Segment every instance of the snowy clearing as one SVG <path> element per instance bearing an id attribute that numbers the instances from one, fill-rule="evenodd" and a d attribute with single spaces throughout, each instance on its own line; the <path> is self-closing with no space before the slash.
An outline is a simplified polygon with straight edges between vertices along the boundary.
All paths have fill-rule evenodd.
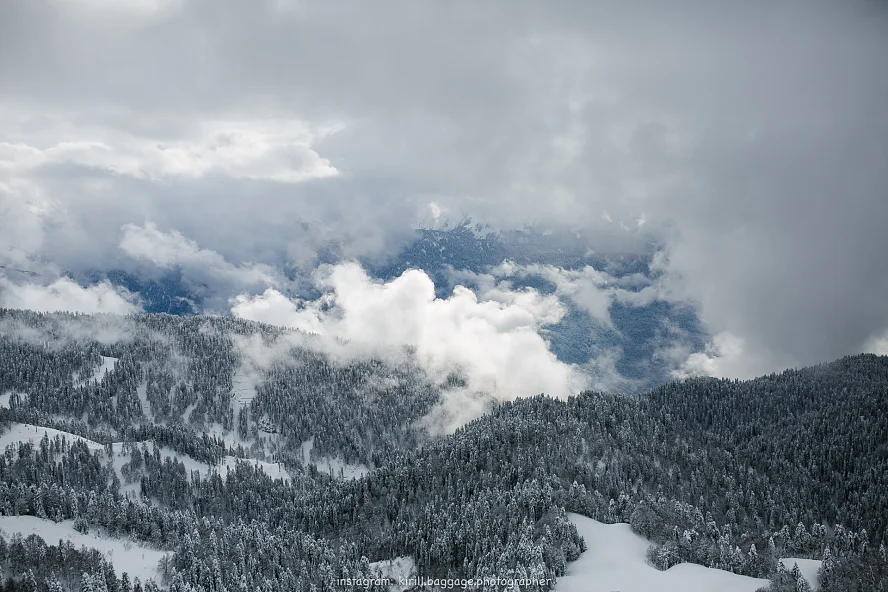
<path id="1" fill-rule="evenodd" d="M 150 403 L 147 397 L 147 382 L 142 382 L 137 388 L 136 394 L 139 399 L 142 410 L 142 412 L 145 417 L 153 420 L 153 413 L 151 412 Z"/>
<path id="2" fill-rule="evenodd" d="M 234 470 L 237 462 L 246 462 L 255 467 L 259 468 L 267 475 L 273 479 L 280 479 L 289 480 L 290 476 L 280 463 L 271 463 L 262 461 L 255 459 L 243 459 L 228 455 L 224 459 L 221 466 L 218 468 L 220 475 L 224 476 L 227 470 Z"/>
<path id="3" fill-rule="evenodd" d="M 242 367 L 236 371 L 232 377 L 232 407 L 236 416 L 241 409 L 249 405 L 256 396 L 256 388 L 255 379 L 252 373 L 248 372 L 246 368 Z"/>
<path id="4" fill-rule="evenodd" d="M 281 479 L 290 480 L 290 475 L 279 463 L 269 463 L 254 459 L 242 459 L 229 455 L 225 456 L 219 465 L 213 466 L 195 459 L 187 455 L 179 453 L 168 447 L 159 447 L 161 459 L 169 458 L 182 463 L 189 474 L 193 471 L 198 471 L 203 478 L 214 472 L 218 472 L 223 478 L 228 470 L 234 470 L 238 461 L 246 462 L 260 469 L 267 475 L 273 479 Z M 121 481 L 123 492 L 138 491 L 138 483 L 126 484 L 122 472 L 123 465 L 130 461 L 130 454 L 122 454 L 123 443 L 114 443 L 112 463 Z M 152 441 L 133 443 L 140 448 L 144 444 L 152 453 L 155 445 Z"/>
<path id="5" fill-rule="evenodd" d="M 313 438 L 302 443 L 301 447 L 302 449 L 303 463 L 306 467 L 313 463 L 319 472 L 329 474 L 334 477 L 349 479 L 357 479 L 369 473 L 370 469 L 366 466 L 362 464 L 349 464 L 344 462 L 338 458 L 324 457 L 313 460 L 311 458 L 311 454 L 313 447 Z"/>
<path id="6" fill-rule="evenodd" d="M 415 563 L 412 557 L 407 556 L 403 556 L 392 559 L 370 563 L 370 567 L 378 573 L 383 578 L 388 578 L 394 582 L 404 579 L 417 576 Z M 395 583 L 389 586 L 389 590 L 393 592 L 402 592 L 407 587 Z"/>
<path id="7" fill-rule="evenodd" d="M 0 435 L 0 450 L 5 449 L 7 445 L 23 442 L 30 442 L 37 447 L 46 433 L 51 440 L 58 436 L 64 436 L 71 444 L 75 441 L 82 441 L 92 450 L 104 450 L 104 446 L 96 442 L 71 433 L 44 427 L 21 423 L 12 423 L 9 429 Z"/>
<path id="8" fill-rule="evenodd" d="M 818 590 L 818 582 L 817 575 L 822 562 L 818 560 L 798 558 L 782 558 L 780 561 L 787 571 L 791 571 L 795 563 L 798 564 L 800 572 L 814 590 Z"/>
<path id="9" fill-rule="evenodd" d="M 686 563 L 677 565 L 666 571 L 660 572 L 646 563 L 646 551 L 651 542 L 632 532 L 630 526 L 624 523 L 608 525 L 577 514 L 569 514 L 570 518 L 586 542 L 587 550 L 575 561 L 568 565 L 566 575 L 557 580 L 555 590 L 561 592 L 752 592 L 768 584 L 767 580 L 737 575 L 729 572 Z"/>
<path id="10" fill-rule="evenodd" d="M 78 548 L 82 546 L 96 549 L 105 555 L 112 563 L 118 575 L 125 571 L 132 577 L 139 577 L 143 582 L 151 577 L 159 581 L 158 563 L 167 552 L 151 549 L 137 544 L 125 539 L 105 538 L 92 533 L 84 535 L 74 530 L 70 520 L 57 523 L 50 520 L 29 516 L 0 516 L 0 528 L 4 531 L 7 538 L 16 533 L 21 533 L 25 537 L 34 534 L 38 535 L 49 545 L 57 544 L 61 540 L 69 540 Z"/>
<path id="11" fill-rule="evenodd" d="M 93 382 L 101 382 L 106 373 L 113 371 L 119 359 L 117 358 L 101 356 L 102 360 L 101 364 L 97 367 L 89 377 L 83 380 L 76 374 L 72 377 L 72 381 L 75 387 L 80 387 Z"/>

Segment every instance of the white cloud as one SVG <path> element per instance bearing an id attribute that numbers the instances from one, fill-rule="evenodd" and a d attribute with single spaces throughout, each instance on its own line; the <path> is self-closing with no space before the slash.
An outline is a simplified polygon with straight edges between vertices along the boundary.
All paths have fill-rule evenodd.
<path id="1" fill-rule="evenodd" d="M 31 187 L 23 187 L 23 183 L 12 181 L 5 183 L 0 176 L 0 264 L 12 265 L 26 267 L 34 254 L 38 252 L 43 242 L 43 219 L 46 213 L 47 204 L 39 198 L 39 194 L 33 195 Z M 34 197 L 29 199 L 25 196 L 30 194 Z"/>
<path id="2" fill-rule="evenodd" d="M 259 295 L 239 295 L 233 299 L 231 312 L 234 316 L 268 324 L 295 328 L 304 332 L 321 335 L 327 334 L 323 320 L 315 308 L 300 300 L 291 300 L 275 289 L 269 288 Z"/>
<path id="3" fill-rule="evenodd" d="M 177 231 L 163 232 L 153 223 L 148 222 L 141 226 L 130 224 L 124 226 L 120 247 L 123 251 L 135 259 L 149 262 L 161 268 L 170 268 L 179 267 L 187 270 L 191 279 L 198 281 L 211 282 L 215 284 L 226 283 L 237 285 L 272 285 L 278 280 L 278 273 L 268 265 L 256 264 L 237 266 L 231 263 L 218 253 L 212 250 L 200 248 L 196 242 L 186 237 Z"/>
<path id="4" fill-rule="evenodd" d="M 193 130 L 191 137 L 169 140 L 130 134 L 107 128 L 79 130 L 76 137 L 55 142 L 43 148 L 23 142 L 0 142 L 0 170 L 12 176 L 23 176 L 36 173 L 40 167 L 55 165 L 72 165 L 104 171 L 112 175 L 146 180 L 165 181 L 177 178 L 194 179 L 213 174 L 239 179 L 265 180 L 292 183 L 335 176 L 338 172 L 328 159 L 322 158 L 311 147 L 316 140 L 336 131 L 336 127 L 320 130 L 313 130 L 301 122 L 289 120 L 206 121 Z"/>
<path id="5" fill-rule="evenodd" d="M 53 0 L 60 10 L 64 10 L 67 16 L 75 15 L 81 18 L 90 19 L 117 19 L 117 22 L 131 22 L 135 24 L 149 24 L 159 18 L 170 16 L 181 7 L 183 0 Z"/>
<path id="6" fill-rule="evenodd" d="M 863 352 L 868 353 L 875 353 L 873 354 L 888 356 L 888 330 L 882 336 L 870 338 L 863 347 Z"/>
<path id="7" fill-rule="evenodd" d="M 723 378 L 732 378 L 747 379 L 764 374 L 771 371 L 772 363 L 768 358 L 768 352 L 751 352 L 742 338 L 728 332 L 723 332 L 714 336 L 706 346 L 705 351 L 690 354 L 680 367 L 672 373 L 675 378 L 686 378 L 694 376 L 707 376 Z"/>
<path id="8" fill-rule="evenodd" d="M 448 417 L 460 423 L 476 412 L 456 411 L 468 397 L 475 401 L 476 393 L 485 393 L 502 400 L 545 393 L 559 398 L 574 394 L 585 386 L 587 379 L 575 368 L 558 361 L 539 332 L 543 326 L 558 322 L 564 313 L 556 297 L 544 297 L 533 291 L 511 292 L 501 288 L 487 293 L 482 301 L 469 289 L 458 285 L 447 299 L 436 298 L 432 281 L 423 271 L 410 270 L 388 283 L 375 283 L 356 263 L 346 263 L 325 268 L 317 274 L 317 285 L 326 291 L 318 301 L 293 302 L 272 288 L 258 296 L 240 296 L 233 303 L 232 312 L 235 316 L 299 329 L 328 337 L 348 340 L 350 350 L 398 358 L 406 345 L 412 348 L 417 362 L 436 380 L 442 380 L 451 372 L 458 371 L 467 378 L 467 392 L 448 395 L 436 417 Z M 481 409 L 484 405 L 478 402 L 471 409 Z"/>
<path id="9" fill-rule="evenodd" d="M 661 297 L 659 285 L 648 285 L 637 291 L 624 289 L 623 285 L 638 286 L 638 279 L 635 275 L 625 278 L 616 278 L 589 265 L 580 269 L 570 270 L 551 265 L 536 264 L 520 265 L 508 261 L 490 271 L 491 275 L 497 278 L 538 276 L 552 283 L 555 287 L 555 294 L 568 298 L 593 318 L 608 328 L 613 328 L 610 312 L 610 308 L 614 301 L 633 307 L 645 307 Z"/>
<path id="10" fill-rule="evenodd" d="M 137 312 L 141 309 L 135 304 L 132 295 L 107 283 L 99 283 L 84 288 L 67 278 L 59 278 L 47 286 L 32 283 L 14 284 L 0 277 L 0 303 L 3 307 L 27 309 L 44 312 L 65 311 L 87 313 L 112 313 L 123 314 Z"/>

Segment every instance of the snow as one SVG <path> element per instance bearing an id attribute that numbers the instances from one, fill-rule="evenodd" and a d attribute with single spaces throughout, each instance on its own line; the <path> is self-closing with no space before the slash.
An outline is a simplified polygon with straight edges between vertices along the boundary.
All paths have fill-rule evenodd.
<path id="1" fill-rule="evenodd" d="M 58 436 L 64 436 L 71 444 L 75 441 L 81 441 L 85 443 L 90 450 L 105 450 L 103 445 L 74 434 L 50 428 L 21 423 L 12 423 L 9 429 L 0 435 L 0 451 L 4 450 L 8 445 L 17 443 L 30 441 L 34 446 L 38 446 L 45 433 L 51 440 Z"/>
<path id="2" fill-rule="evenodd" d="M 260 469 L 267 475 L 273 479 L 291 479 L 289 474 L 279 463 L 269 463 L 254 459 L 241 459 L 227 454 L 220 464 L 213 466 L 176 451 L 163 445 L 159 449 L 162 460 L 168 457 L 176 461 L 180 461 L 185 467 L 187 474 L 197 470 L 203 478 L 217 471 L 223 478 L 228 470 L 234 470 L 238 461 L 246 462 Z M 130 454 L 121 455 L 123 443 L 114 443 L 112 463 L 122 483 L 121 488 L 122 492 L 137 491 L 139 487 L 137 483 L 125 484 L 121 470 L 124 464 L 130 461 Z M 134 443 L 140 449 L 143 444 L 147 445 L 148 450 L 153 453 L 154 443 L 149 441 Z"/>
<path id="3" fill-rule="evenodd" d="M 102 362 L 99 368 L 95 372 L 93 376 L 93 380 L 101 381 L 105 374 L 114 370 L 119 359 L 117 358 L 102 356 Z"/>
<path id="4" fill-rule="evenodd" d="M 0 408 L 9 408 L 10 404 L 10 399 L 14 391 L 8 391 L 0 394 Z M 28 396 L 27 393 L 18 392 L 19 397 L 21 402 L 27 401 Z"/>
<path id="5" fill-rule="evenodd" d="M 415 563 L 412 557 L 405 556 L 387 560 L 370 563 L 370 567 L 379 574 L 380 578 L 387 578 L 393 583 L 389 585 L 389 590 L 393 592 L 402 592 L 408 588 L 393 582 L 417 576 Z"/>
<path id="6" fill-rule="evenodd" d="M 257 395 L 255 380 L 252 374 L 242 367 L 237 370 L 232 377 L 232 408 L 236 416 L 243 407 L 248 406 Z"/>
<path id="7" fill-rule="evenodd" d="M 68 540 L 78 548 L 82 546 L 96 549 L 105 555 L 112 563 L 118 575 L 126 571 L 131 577 L 139 577 L 143 582 L 150 578 L 160 581 L 160 574 L 157 568 L 160 560 L 167 553 L 152 549 L 125 539 L 107 538 L 91 533 L 84 535 L 73 529 L 73 521 L 69 520 L 57 523 L 50 520 L 29 516 L 0 516 L 0 527 L 6 534 L 7 538 L 15 533 L 21 533 L 24 538 L 34 533 L 41 537 L 49 545 L 58 544 L 59 540 Z"/>
<path id="8" fill-rule="evenodd" d="M 780 561 L 787 571 L 791 571 L 795 563 L 798 564 L 801 574 L 815 591 L 818 587 L 818 580 L 817 575 L 822 562 L 818 560 L 798 558 L 782 558 Z"/>
<path id="9" fill-rule="evenodd" d="M 651 542 L 632 532 L 628 524 L 605 524 L 577 514 L 569 514 L 570 519 L 586 542 L 587 550 L 575 561 L 569 564 L 565 576 L 557 579 L 555 592 L 715 592 L 753 592 L 768 584 L 768 580 L 737 575 L 729 572 L 686 563 L 677 565 L 666 571 L 659 571 L 646 563 L 646 552 Z"/>
<path id="10" fill-rule="evenodd" d="M 196 403 L 192 403 L 185 409 L 182 415 L 183 422 L 187 424 L 190 420 L 190 416 L 193 411 L 197 405 Z"/>
<path id="11" fill-rule="evenodd" d="M 98 368 L 94 370 L 92 375 L 88 379 L 81 381 L 76 373 L 72 378 L 76 388 L 94 382 L 101 382 L 106 373 L 114 370 L 118 361 L 118 358 L 109 357 L 101 355 L 102 361 Z"/>
<path id="12" fill-rule="evenodd" d="M 262 461 L 255 459 L 242 459 L 228 455 L 223 458 L 222 466 L 219 469 L 220 475 L 224 476 L 227 470 L 234 470 L 237 462 L 246 462 L 262 470 L 267 475 L 273 479 L 280 479 L 289 480 L 291 475 L 284 469 L 280 463 L 271 463 Z"/>
<path id="13" fill-rule="evenodd" d="M 147 382 L 142 382 L 137 388 L 136 393 L 139 399 L 143 415 L 147 418 L 153 419 L 153 413 L 151 412 L 150 403 L 147 397 Z"/>
<path id="14" fill-rule="evenodd" d="M 306 441 L 301 444 L 303 459 L 303 463 L 306 467 L 313 463 L 319 472 L 330 474 L 334 477 L 340 477 L 348 479 L 357 479 L 369 473 L 370 469 L 366 466 L 362 464 L 352 464 L 346 463 L 339 458 L 331 457 L 323 457 L 315 460 L 311 460 L 311 452 L 313 448 L 313 438 Z"/>
<path id="15" fill-rule="evenodd" d="M 324 457 L 314 462 L 319 472 L 331 474 L 335 477 L 341 477 L 347 479 L 357 479 L 369 473 L 370 469 L 362 464 L 352 464 L 346 463 L 337 458 L 332 458 Z"/>

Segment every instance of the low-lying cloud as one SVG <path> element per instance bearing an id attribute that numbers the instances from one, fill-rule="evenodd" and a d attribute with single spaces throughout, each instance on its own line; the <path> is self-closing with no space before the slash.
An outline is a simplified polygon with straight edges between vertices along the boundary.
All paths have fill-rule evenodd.
<path id="1" fill-rule="evenodd" d="M 480 298 L 468 288 L 457 286 L 448 298 L 436 298 L 433 281 L 421 270 L 409 270 L 389 282 L 376 282 L 356 263 L 346 263 L 323 268 L 316 273 L 316 283 L 325 293 L 314 301 L 294 301 L 272 288 L 257 296 L 241 295 L 233 301 L 232 312 L 237 317 L 295 328 L 321 336 L 324 343 L 347 341 L 346 350 L 390 358 L 403 357 L 404 347 L 410 348 L 413 358 L 435 381 L 442 382 L 453 372 L 465 377 L 466 389 L 446 394 L 440 414 L 450 423 L 463 423 L 484 408 L 482 393 L 497 400 L 506 400 L 543 393 L 560 398 L 579 393 L 589 382 L 580 370 L 557 359 L 540 333 L 543 327 L 557 323 L 564 314 L 563 306 L 555 296 L 543 296 L 532 290 L 513 291 L 502 289 L 489 290 Z M 467 409 L 463 406 L 468 400 L 476 402 Z"/>
<path id="2" fill-rule="evenodd" d="M 60 278 L 47 285 L 32 283 L 14 284 L 0 277 L 0 306 L 8 308 L 18 308 L 46 312 L 64 311 L 86 313 L 108 313 L 125 314 L 141 311 L 137 297 L 122 289 L 104 281 L 84 288 L 69 278 Z"/>

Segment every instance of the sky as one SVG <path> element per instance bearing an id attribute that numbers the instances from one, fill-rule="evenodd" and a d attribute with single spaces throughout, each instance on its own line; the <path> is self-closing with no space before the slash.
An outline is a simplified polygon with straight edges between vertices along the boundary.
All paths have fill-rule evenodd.
<path id="1" fill-rule="evenodd" d="M 426 351 L 431 368 L 465 361 L 466 343 L 502 349 L 501 360 L 474 366 L 479 384 L 531 363 L 552 369 L 538 389 L 576 389 L 574 369 L 551 362 L 542 331 L 565 313 L 541 295 L 513 292 L 490 270 L 487 290 L 435 299 L 420 271 L 379 285 L 352 262 L 397 252 L 416 226 L 469 216 L 503 230 L 529 225 L 584 231 L 598 252 L 624 251 L 656 243 L 658 279 L 644 296 L 693 305 L 712 339 L 703 353 L 674 348 L 678 373 L 746 377 L 865 351 L 888 352 L 888 5 L 874 0 L 749 2 L 462 1 L 192 0 L 4 0 L 0 10 L 0 305 L 44 310 L 139 311 L 138 297 L 106 284 L 79 283 L 65 277 L 92 269 L 126 269 L 149 274 L 180 267 L 212 289 L 214 310 L 368 342 L 400 338 Z M 599 271 L 546 270 L 555 283 L 606 324 L 609 302 L 627 295 L 604 284 Z M 332 308 L 300 300 L 300 287 L 283 268 L 297 269 Z M 342 262 L 316 271 L 319 253 L 331 240 L 341 243 Z"/>

